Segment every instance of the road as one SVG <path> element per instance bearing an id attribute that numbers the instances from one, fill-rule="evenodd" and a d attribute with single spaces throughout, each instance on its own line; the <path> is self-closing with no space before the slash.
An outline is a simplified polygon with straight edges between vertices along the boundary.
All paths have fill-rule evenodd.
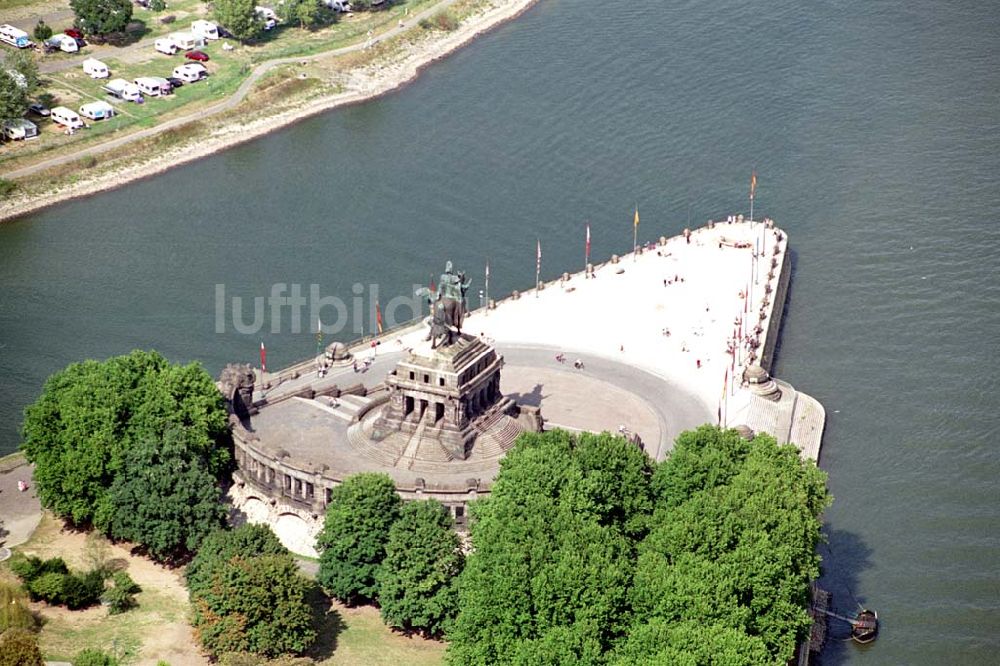
<path id="1" fill-rule="evenodd" d="M 220 102 L 191 114 L 171 119 L 153 127 L 147 128 L 76 151 L 59 155 L 25 167 L 7 172 L 3 178 L 10 180 L 24 178 L 48 169 L 66 164 L 87 156 L 97 156 L 114 150 L 128 144 L 189 123 L 195 120 L 200 121 L 233 109 L 244 100 L 256 82 L 273 69 L 284 65 L 314 61 L 321 58 L 338 56 L 365 50 L 370 44 L 365 41 L 310 56 L 285 57 L 267 61 L 257 66 L 232 95 Z M 422 20 L 453 4 L 457 0 L 443 0 L 414 15 L 387 31 L 371 38 L 371 45 L 390 39 L 415 26 Z M 153 39 L 128 46 L 125 50 L 151 46 Z M 115 53 L 118 58 L 122 49 L 115 49 Z"/>

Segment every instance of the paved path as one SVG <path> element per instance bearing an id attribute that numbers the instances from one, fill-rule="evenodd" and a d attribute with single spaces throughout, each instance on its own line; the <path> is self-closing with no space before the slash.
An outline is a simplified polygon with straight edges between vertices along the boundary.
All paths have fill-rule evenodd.
<path id="1" fill-rule="evenodd" d="M 41 517 L 41 507 L 32 482 L 32 466 L 25 464 L 0 474 L 0 544 L 10 547 L 26 542 L 37 526 Z M 17 484 L 20 479 L 29 483 L 29 489 L 24 492 L 19 491 Z"/>
<path id="2" fill-rule="evenodd" d="M 370 45 L 365 41 L 310 56 L 284 57 L 259 64 L 231 96 L 220 102 L 187 115 L 171 119 L 153 127 L 144 129 L 76 151 L 59 155 L 25 167 L 7 172 L 3 178 L 15 180 L 92 155 L 100 155 L 114 150 L 128 144 L 186 124 L 195 120 L 202 120 L 233 109 L 243 101 L 255 83 L 274 68 L 289 64 L 315 61 L 321 58 L 339 56 L 364 50 Z M 455 3 L 458 0 L 442 0 L 423 11 L 413 15 L 385 32 L 371 38 L 372 45 L 392 38 L 416 25 L 422 20 Z M 150 39 L 125 48 L 130 49 L 151 45 L 154 40 Z"/>

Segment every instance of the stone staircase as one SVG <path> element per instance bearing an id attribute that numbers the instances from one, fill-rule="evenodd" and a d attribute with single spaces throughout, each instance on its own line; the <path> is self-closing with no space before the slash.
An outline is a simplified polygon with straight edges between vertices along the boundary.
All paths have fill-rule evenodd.
<path id="1" fill-rule="evenodd" d="M 403 438 L 390 436 L 379 442 L 372 440 L 365 434 L 367 429 L 369 433 L 375 416 L 360 423 L 352 425 L 348 430 L 348 440 L 350 445 L 354 450 L 386 467 L 395 467 L 405 451 L 407 440 Z"/>

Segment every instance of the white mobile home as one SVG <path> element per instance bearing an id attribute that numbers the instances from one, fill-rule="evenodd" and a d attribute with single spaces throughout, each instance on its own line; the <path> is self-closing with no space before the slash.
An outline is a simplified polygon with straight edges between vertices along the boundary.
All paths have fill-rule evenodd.
<path id="1" fill-rule="evenodd" d="M 219 39 L 218 25 L 214 23 L 203 19 L 192 21 L 191 28 L 191 33 L 196 36 L 200 37 L 207 40 L 215 40 Z"/>
<path id="2" fill-rule="evenodd" d="M 77 113 L 66 107 L 61 106 L 52 109 L 50 117 L 54 123 L 72 129 L 78 129 L 84 126 L 83 120 Z"/>
<path id="3" fill-rule="evenodd" d="M 64 34 L 53 35 L 46 43 L 51 47 L 56 48 L 64 52 L 71 53 L 76 53 L 79 49 L 76 39 Z"/>
<path id="4" fill-rule="evenodd" d="M 7 43 L 18 48 L 27 48 L 32 45 L 28 33 L 22 30 L 8 24 L 4 24 L 0 26 L 0 41 Z"/>
<path id="5" fill-rule="evenodd" d="M 4 121 L 2 124 L 2 132 L 5 137 L 12 140 L 22 140 L 38 136 L 38 128 L 34 123 L 26 119 L 21 118 Z"/>
<path id="6" fill-rule="evenodd" d="M 127 101 L 138 102 L 142 101 L 142 95 L 137 85 L 120 78 L 111 81 L 101 88 L 114 97 Z"/>
<path id="7" fill-rule="evenodd" d="M 165 78 L 157 77 L 141 77 L 134 80 L 134 83 L 143 94 L 156 97 L 170 94 L 172 89 L 169 83 Z"/>
<path id="8" fill-rule="evenodd" d="M 154 42 L 154 49 L 159 52 L 169 55 L 177 54 L 178 46 L 170 37 L 156 39 Z"/>
<path id="9" fill-rule="evenodd" d="M 208 76 L 207 69 L 199 63 L 189 63 L 176 67 L 173 71 L 173 76 L 184 81 L 189 83 L 198 81 Z"/>
<path id="10" fill-rule="evenodd" d="M 110 71 L 107 65 L 101 61 L 93 58 L 88 58 L 87 60 L 83 61 L 82 66 L 84 73 L 88 75 L 92 78 L 98 79 L 107 78 L 110 76 Z"/>
<path id="11" fill-rule="evenodd" d="M 180 50 L 190 50 L 195 48 L 199 44 L 199 40 L 191 32 L 180 32 L 170 34 L 169 37 Z"/>
<path id="12" fill-rule="evenodd" d="M 112 118 L 115 114 L 115 108 L 105 101 L 96 101 L 81 106 L 79 110 L 80 115 L 93 120 L 102 120 Z"/>

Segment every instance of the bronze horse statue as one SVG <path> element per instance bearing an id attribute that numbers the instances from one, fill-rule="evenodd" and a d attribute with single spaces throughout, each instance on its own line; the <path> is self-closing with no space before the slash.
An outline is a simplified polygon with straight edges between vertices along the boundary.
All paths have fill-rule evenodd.
<path id="1" fill-rule="evenodd" d="M 466 310 L 466 293 L 472 281 L 466 279 L 464 272 L 460 272 L 456 275 L 452 270 L 452 263 L 447 261 L 445 273 L 440 276 L 438 290 L 422 287 L 416 290 L 416 295 L 426 297 L 431 308 L 431 329 L 427 339 L 432 342 L 432 349 L 436 349 L 440 344 L 446 346 L 452 344 L 461 334 L 462 324 Z"/>

